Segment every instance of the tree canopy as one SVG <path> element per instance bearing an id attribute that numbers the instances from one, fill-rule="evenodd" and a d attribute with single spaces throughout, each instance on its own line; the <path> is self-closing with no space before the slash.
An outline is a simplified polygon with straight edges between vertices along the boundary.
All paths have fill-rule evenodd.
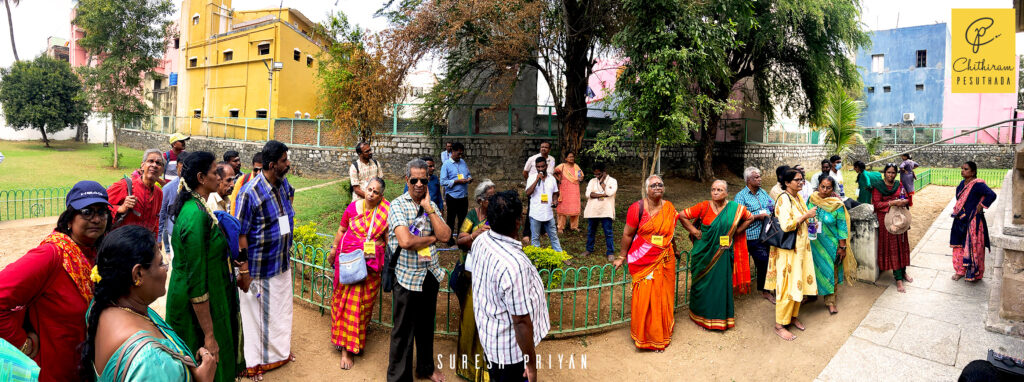
<path id="1" fill-rule="evenodd" d="M 3 107 L 7 124 L 17 130 L 22 130 L 27 128 L 38 129 L 46 146 L 49 147 L 48 135 L 83 123 L 89 111 L 89 106 L 85 99 L 80 79 L 75 74 L 67 62 L 56 60 L 42 55 L 31 61 L 17 61 L 9 68 L 0 68 L 0 103 Z"/>
<path id="2" fill-rule="evenodd" d="M 90 64 L 80 69 L 90 99 L 97 110 L 110 115 L 114 123 L 114 135 L 115 153 L 118 128 L 132 122 L 138 121 L 151 112 L 144 100 L 143 80 L 158 64 L 164 52 L 171 23 L 169 18 L 175 8 L 170 0 L 80 0 L 73 23 L 85 31 L 85 35 L 77 42 L 90 58 Z"/>

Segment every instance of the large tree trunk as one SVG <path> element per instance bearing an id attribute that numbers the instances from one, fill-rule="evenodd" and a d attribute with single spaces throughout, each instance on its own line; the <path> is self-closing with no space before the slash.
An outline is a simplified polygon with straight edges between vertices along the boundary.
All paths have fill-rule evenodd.
<path id="1" fill-rule="evenodd" d="M 20 61 L 16 48 L 13 24 L 10 6 L 9 1 L 11 0 L 4 0 L 4 2 L 6 9 L 9 27 L 11 43 L 12 45 L 12 50 L 14 55 L 15 61 Z"/>
<path id="2" fill-rule="evenodd" d="M 586 93 L 591 64 L 589 56 L 592 42 L 592 35 L 583 33 L 576 33 L 572 31 L 587 30 L 587 24 L 586 6 L 569 1 L 564 3 L 567 30 L 565 44 L 565 90 L 564 105 L 559 112 L 558 117 L 563 129 L 559 137 L 559 143 L 563 155 L 570 151 L 579 155 L 588 122 L 587 113 Z"/>
<path id="3" fill-rule="evenodd" d="M 697 176 L 700 181 L 705 182 L 715 179 L 713 164 L 713 155 L 715 140 L 717 133 L 717 127 L 721 117 L 716 115 L 708 119 L 705 126 L 701 129 L 700 140 L 700 144 L 698 152 L 697 171 Z"/>

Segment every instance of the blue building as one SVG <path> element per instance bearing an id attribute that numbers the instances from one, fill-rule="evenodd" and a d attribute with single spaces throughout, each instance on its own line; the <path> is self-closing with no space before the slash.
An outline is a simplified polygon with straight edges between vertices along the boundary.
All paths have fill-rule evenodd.
<path id="1" fill-rule="evenodd" d="M 939 125 L 943 123 L 944 79 L 949 33 L 946 22 L 932 25 L 908 27 L 871 32 L 872 46 L 857 51 L 856 62 L 864 84 L 863 93 L 866 105 L 858 122 L 858 126 L 869 127 L 902 124 L 925 125 Z"/>

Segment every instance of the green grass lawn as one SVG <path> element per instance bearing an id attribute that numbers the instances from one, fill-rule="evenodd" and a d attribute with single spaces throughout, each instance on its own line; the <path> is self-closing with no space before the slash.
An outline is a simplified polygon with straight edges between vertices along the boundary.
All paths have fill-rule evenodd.
<path id="1" fill-rule="evenodd" d="M 41 142 L 31 142 L 0 141 L 0 151 L 6 156 L 0 167 L 0 190 L 15 190 L 39 188 L 68 187 L 81 180 L 94 180 L 105 186 L 109 185 L 138 168 L 141 162 L 143 151 L 121 146 L 117 147 L 121 158 L 119 169 L 112 169 L 113 146 L 105 147 L 101 144 L 88 144 L 69 141 L 51 141 L 51 148 L 46 148 Z M 295 188 L 303 188 L 331 181 L 335 179 L 321 179 L 289 175 L 288 179 Z"/>

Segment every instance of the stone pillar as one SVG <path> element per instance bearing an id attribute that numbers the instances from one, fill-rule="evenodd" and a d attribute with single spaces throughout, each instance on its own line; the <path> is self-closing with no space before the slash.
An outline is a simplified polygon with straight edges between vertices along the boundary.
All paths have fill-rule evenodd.
<path id="1" fill-rule="evenodd" d="M 877 239 L 879 224 L 878 219 L 871 204 L 862 204 L 850 210 L 851 227 L 850 232 L 850 245 L 858 265 L 854 274 L 857 279 L 868 282 L 876 282 L 879 274 L 877 256 Z"/>
<path id="2" fill-rule="evenodd" d="M 1019 321 L 1024 320 L 1024 219 L 1022 215 L 1024 211 L 1024 144 L 1018 146 L 1014 155 L 1015 168 L 1004 180 L 1003 188 L 999 195 L 1009 199 L 1004 201 L 1007 205 L 1004 210 L 1005 215 L 1002 222 L 1002 227 L 992 235 L 992 245 L 1003 249 L 1002 278 L 1001 282 L 999 308 L 999 315 L 1002 319 Z"/>

